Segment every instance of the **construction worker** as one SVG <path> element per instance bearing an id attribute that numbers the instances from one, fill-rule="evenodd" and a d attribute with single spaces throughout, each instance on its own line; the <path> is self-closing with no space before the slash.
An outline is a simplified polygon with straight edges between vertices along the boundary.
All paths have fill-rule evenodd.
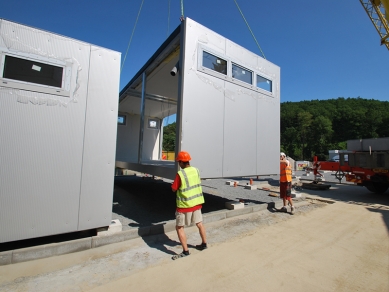
<path id="1" fill-rule="evenodd" d="M 320 162 L 316 161 L 314 161 L 313 168 L 314 175 L 314 179 L 313 183 L 317 184 L 319 180 L 319 178 L 323 177 L 323 176 L 319 171 L 321 167 Z"/>
<path id="2" fill-rule="evenodd" d="M 292 180 L 292 170 L 290 164 L 290 163 L 286 158 L 286 154 L 282 152 L 280 154 L 280 196 L 283 200 L 283 206 L 281 209 L 281 211 L 287 212 L 287 207 L 286 203 L 288 202 L 290 204 L 291 208 L 291 214 L 294 214 L 295 210 L 291 196 Z"/>
<path id="3" fill-rule="evenodd" d="M 177 160 L 181 169 L 176 175 L 174 182 L 172 184 L 172 191 L 176 193 L 176 229 L 178 237 L 183 248 L 183 252 L 172 257 L 173 260 L 187 256 L 190 254 L 188 249 L 186 235 L 184 229 L 185 224 L 189 226 L 191 223 L 195 223 L 198 228 L 202 242 L 200 245 L 196 245 L 196 249 L 203 250 L 207 248 L 206 233 L 204 225 L 202 223 L 202 218 L 201 207 L 204 202 L 199 171 L 197 168 L 190 166 L 190 162 L 191 158 L 188 152 L 182 151 L 178 153 L 176 159 Z"/>

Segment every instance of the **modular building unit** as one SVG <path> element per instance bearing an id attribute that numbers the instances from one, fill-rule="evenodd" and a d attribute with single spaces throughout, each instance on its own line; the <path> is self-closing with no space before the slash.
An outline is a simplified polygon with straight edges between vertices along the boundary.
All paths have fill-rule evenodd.
<path id="1" fill-rule="evenodd" d="M 279 174 L 280 114 L 280 68 L 272 63 L 192 20 L 187 17 L 126 86 L 120 91 L 119 106 L 120 121 L 118 128 L 116 166 L 173 179 L 178 167 L 174 161 L 165 161 L 161 159 L 162 150 L 163 120 L 170 116 L 176 114 L 176 137 L 175 152 L 188 151 L 192 158 L 192 164 L 200 169 L 202 178 L 228 177 L 271 174 Z"/>
<path id="2" fill-rule="evenodd" d="M 0 19 L 0 204 L 0 243 L 97 228 L 109 225 L 111 221 L 118 107 L 120 60 L 120 53 L 56 34 Z"/>

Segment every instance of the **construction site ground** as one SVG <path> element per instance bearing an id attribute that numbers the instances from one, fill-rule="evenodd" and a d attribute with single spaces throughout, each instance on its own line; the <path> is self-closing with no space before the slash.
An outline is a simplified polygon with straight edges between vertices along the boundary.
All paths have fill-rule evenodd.
<path id="1" fill-rule="evenodd" d="M 206 202 L 203 208 L 204 215 L 231 211 L 225 209 L 225 201 L 243 201 L 247 210 L 251 206 L 267 206 L 258 211 L 206 223 L 209 248 L 198 252 L 193 246 L 201 242 L 196 227 L 185 227 L 191 255 L 175 261 L 171 260 L 172 255 L 180 253 L 182 249 L 174 230 L 150 236 L 139 236 L 134 239 L 63 255 L 0 266 L 0 291 L 182 291 L 278 291 L 389 291 L 389 194 L 374 194 L 361 187 L 345 184 L 338 184 L 332 173 L 325 173 L 326 181 L 332 185 L 328 191 L 302 189 L 298 188 L 296 201 L 297 209 L 295 214 L 277 212 L 274 206 L 280 206 L 281 201 L 277 196 L 277 177 L 254 178 L 253 184 L 260 186 L 259 190 L 244 189 L 250 178 L 236 178 L 240 185 L 236 187 L 226 185 L 227 179 L 203 180 L 203 187 Z M 149 226 L 164 226 L 174 221 L 175 197 L 170 188 L 170 181 L 132 176 L 116 177 L 113 205 L 113 219 L 120 219 L 124 230 L 139 229 Z M 312 175 L 307 177 L 301 172 L 295 173 L 303 179 L 312 179 Z"/>

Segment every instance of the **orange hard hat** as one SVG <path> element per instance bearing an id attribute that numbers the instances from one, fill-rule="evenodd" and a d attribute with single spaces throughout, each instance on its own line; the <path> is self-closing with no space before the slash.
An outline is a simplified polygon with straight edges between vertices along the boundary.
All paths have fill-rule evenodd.
<path id="1" fill-rule="evenodd" d="M 186 162 L 191 160 L 190 154 L 189 153 L 185 151 L 180 151 L 182 152 L 179 152 L 176 158 L 176 161 L 181 161 Z"/>

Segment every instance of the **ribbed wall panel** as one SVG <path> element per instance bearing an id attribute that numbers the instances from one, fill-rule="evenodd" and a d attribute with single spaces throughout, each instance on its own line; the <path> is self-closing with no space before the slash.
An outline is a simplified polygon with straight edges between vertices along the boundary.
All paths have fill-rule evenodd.
<path id="1" fill-rule="evenodd" d="M 56 60 L 70 64 L 72 74 L 70 96 L 61 96 L 12 88 L 0 87 L 0 242 L 4 242 L 76 231 L 80 230 L 80 202 L 84 198 L 90 200 L 88 207 L 92 210 L 89 219 L 96 224 L 86 225 L 91 228 L 100 227 L 100 222 L 107 222 L 108 210 L 112 208 L 112 189 L 114 157 L 115 153 L 114 146 L 116 139 L 117 108 L 119 71 L 120 54 L 100 48 L 109 55 L 119 56 L 119 60 L 97 67 L 92 67 L 95 72 L 89 72 L 90 55 L 92 46 L 86 43 L 11 22 L 2 19 L 0 29 L 0 48 L 2 52 L 18 54 L 23 53 L 34 59 L 46 61 Z M 93 181 L 96 187 L 92 190 L 87 190 L 88 196 L 82 195 L 83 177 L 91 183 L 88 172 L 107 164 L 111 165 L 100 171 Z M 93 102 L 87 105 L 88 92 L 92 95 L 101 90 L 98 100 L 99 106 L 93 106 Z M 91 206 L 97 201 L 91 194 L 96 190 L 101 190 L 97 197 L 98 204 L 106 204 L 102 215 L 101 209 Z M 105 84 L 107 88 L 103 90 L 101 85 L 96 83 L 109 76 Z M 88 77 L 96 74 L 102 75 L 90 83 Z M 102 136 L 109 147 L 99 146 Z M 99 151 L 84 153 L 93 149 L 94 145 L 98 145 Z M 91 116 L 95 118 L 89 118 L 89 124 L 86 119 Z M 91 131 L 90 124 L 94 124 Z"/>

